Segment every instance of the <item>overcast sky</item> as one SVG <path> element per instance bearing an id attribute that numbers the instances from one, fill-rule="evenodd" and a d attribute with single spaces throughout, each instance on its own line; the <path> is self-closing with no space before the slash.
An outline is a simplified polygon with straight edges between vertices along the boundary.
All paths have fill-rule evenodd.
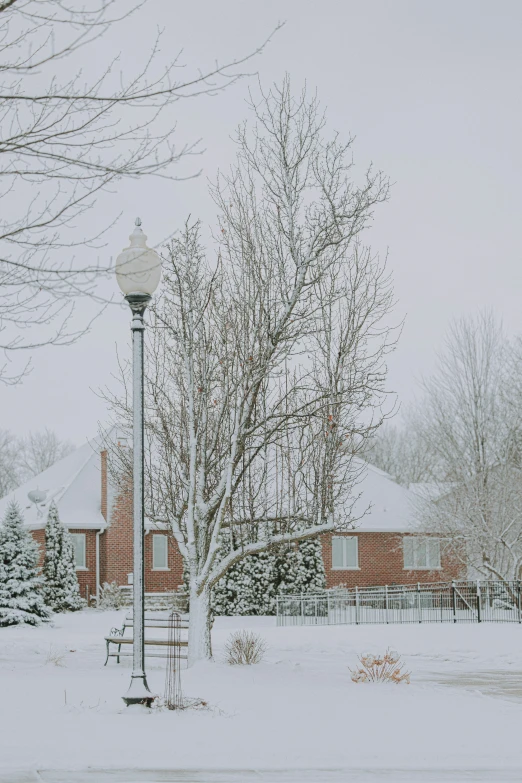
<path id="1" fill-rule="evenodd" d="M 265 0 L 257 2 L 195 0 L 191 3 L 150 0 L 141 14 L 120 27 L 119 40 L 108 38 L 99 45 L 99 60 L 121 48 L 123 68 L 146 54 L 158 26 L 164 28 L 163 47 L 167 51 L 183 48 L 188 71 L 252 51 L 281 19 L 287 23 L 250 67 L 266 85 L 289 72 L 297 91 L 306 81 L 326 107 L 329 127 L 343 135 L 355 134 L 354 159 L 362 168 L 371 161 L 394 181 L 390 202 L 379 208 L 367 239 L 381 253 L 387 253 L 395 284 L 397 320 L 406 318 L 399 347 L 390 360 L 389 386 L 406 402 L 415 394 L 415 379 L 429 372 L 450 320 L 489 307 L 501 317 L 508 333 L 522 332 L 521 191 L 522 152 L 521 55 L 522 3 L 518 0 L 439 0 L 431 2 L 396 0 Z M 128 309 L 113 305 L 99 318 L 89 335 L 70 347 L 45 349 L 33 355 L 33 370 L 20 387 L 0 387 L 0 426 L 20 434 L 46 426 L 78 444 L 94 434 L 105 417 L 104 403 L 96 393 L 116 372 L 116 350 L 126 357 L 130 338 Z M 180 143 L 202 137 L 205 153 L 181 174 L 202 167 L 202 176 L 188 182 L 149 181 L 127 187 L 103 199 L 91 219 L 98 224 L 123 211 L 122 217 L 109 236 L 100 260 L 107 261 L 124 247 L 137 214 L 152 245 L 179 227 L 189 212 L 211 223 L 214 215 L 205 180 L 232 162 L 234 151 L 229 136 L 246 115 L 249 80 L 245 79 L 217 97 L 203 97 L 178 104 L 172 123 L 178 122 Z"/>

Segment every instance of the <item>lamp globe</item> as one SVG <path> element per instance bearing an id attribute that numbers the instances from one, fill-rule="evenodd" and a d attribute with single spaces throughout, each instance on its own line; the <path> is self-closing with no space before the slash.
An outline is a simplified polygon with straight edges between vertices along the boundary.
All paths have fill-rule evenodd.
<path id="1" fill-rule="evenodd" d="M 118 284 L 124 295 L 143 294 L 150 296 L 154 293 L 158 286 L 161 278 L 161 259 L 156 251 L 148 247 L 146 243 L 147 237 L 141 229 L 141 221 L 138 217 L 135 224 L 135 228 L 130 237 L 130 246 L 124 249 L 118 256 L 116 260 L 116 276 Z"/>

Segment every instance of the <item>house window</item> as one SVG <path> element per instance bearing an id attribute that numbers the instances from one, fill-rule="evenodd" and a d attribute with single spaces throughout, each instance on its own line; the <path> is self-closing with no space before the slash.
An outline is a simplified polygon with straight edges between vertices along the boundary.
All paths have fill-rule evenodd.
<path id="1" fill-rule="evenodd" d="M 358 537 L 354 536 L 345 536 L 341 537 L 332 537 L 332 570 L 343 570 L 358 569 Z"/>
<path id="2" fill-rule="evenodd" d="M 167 535 L 157 534 L 153 536 L 153 570 L 168 570 L 168 540 Z"/>
<path id="3" fill-rule="evenodd" d="M 418 537 L 411 536 L 403 538 L 404 562 L 404 568 L 420 570 L 427 569 L 435 569 L 441 567 L 440 554 L 440 543 L 439 539 L 432 537 Z"/>
<path id="4" fill-rule="evenodd" d="M 77 570 L 82 569 L 86 569 L 86 535 L 83 533 L 71 533 L 71 537 L 73 544 L 75 560 L 75 565 Z"/>

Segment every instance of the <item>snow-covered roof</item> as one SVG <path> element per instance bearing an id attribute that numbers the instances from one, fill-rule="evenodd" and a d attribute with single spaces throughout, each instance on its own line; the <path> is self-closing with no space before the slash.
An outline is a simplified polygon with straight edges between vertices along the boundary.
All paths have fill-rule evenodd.
<path id="1" fill-rule="evenodd" d="M 415 495 L 408 489 L 396 483 L 390 475 L 368 463 L 363 470 L 359 484 L 354 489 L 354 494 L 360 494 L 353 507 L 352 515 L 359 518 L 370 505 L 370 510 L 355 525 L 355 529 L 360 532 L 408 532 L 415 528 Z"/>
<path id="2" fill-rule="evenodd" d="M 34 478 L 25 483 L 17 489 L 0 499 L 0 523 L 3 518 L 8 505 L 14 499 L 23 511 L 25 523 L 28 527 L 35 529 L 45 525 L 50 502 L 54 500 L 57 504 L 61 521 L 69 528 L 101 529 L 107 525 L 101 513 L 101 471 L 100 448 L 97 440 L 92 440 L 77 449 Z M 45 501 L 37 505 L 29 500 L 28 493 L 37 489 L 46 491 Z"/>
<path id="3" fill-rule="evenodd" d="M 98 529 L 106 527 L 106 522 L 101 513 L 101 478 L 100 441 L 94 438 L 43 472 L 0 500 L 0 523 L 10 502 L 14 500 L 20 505 L 27 526 L 34 529 L 44 527 L 50 502 L 54 500 L 57 504 L 61 521 L 69 528 L 84 529 Z M 354 525 L 359 532 L 405 532 L 415 528 L 415 501 L 419 498 L 413 491 L 396 483 L 390 475 L 375 467 L 357 460 L 361 473 L 360 481 L 354 489 L 354 494 L 359 495 L 352 509 L 352 517 L 363 517 Z M 46 491 L 45 501 L 36 505 L 28 499 L 28 493 L 37 489 Z"/>

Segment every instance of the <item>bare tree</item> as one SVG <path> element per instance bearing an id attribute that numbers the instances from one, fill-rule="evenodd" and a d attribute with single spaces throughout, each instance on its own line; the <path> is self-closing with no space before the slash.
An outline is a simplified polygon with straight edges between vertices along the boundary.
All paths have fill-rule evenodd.
<path id="1" fill-rule="evenodd" d="M 430 442 L 444 478 L 438 500 L 422 504 L 423 523 L 441 534 L 454 555 L 467 569 L 490 578 L 509 579 L 520 578 L 522 559 L 522 478 L 519 447 L 522 420 L 520 364 L 515 351 L 491 315 L 482 314 L 475 318 L 460 320 L 451 327 L 444 351 L 439 357 L 437 372 L 424 383 L 424 396 L 421 407 L 424 415 L 418 435 Z"/>
<path id="2" fill-rule="evenodd" d="M 132 4 L 119 0 L 92 0 L 86 5 L 60 0 L 9 0 L 0 3 L 0 121 L 3 129 L 0 144 L 0 197 L 3 201 L 0 222 L 0 348 L 9 355 L 13 350 L 47 344 L 68 344 L 80 334 L 70 322 L 76 296 L 95 293 L 96 280 L 105 269 L 76 262 L 72 253 L 75 246 L 94 246 L 111 221 L 96 220 L 97 230 L 88 237 L 81 221 L 85 212 L 95 207 L 97 198 L 123 179 L 135 179 L 147 176 L 175 178 L 175 164 L 198 151 L 198 143 L 175 146 L 174 104 L 186 98 L 217 93 L 238 79 L 247 57 L 184 76 L 178 55 L 161 60 L 159 37 L 129 77 L 118 71 L 118 54 L 102 47 L 103 36 L 133 13 L 139 13 L 145 1 Z M 31 327 L 38 326 L 38 340 L 32 339 Z M 88 61 L 91 76 L 81 67 Z"/>
<path id="3" fill-rule="evenodd" d="M 422 425 L 422 411 L 411 404 L 401 412 L 398 424 L 394 425 L 389 421 L 385 422 L 368 442 L 364 451 L 364 459 L 389 474 L 399 483 L 405 486 L 412 484 L 439 481 L 441 476 L 437 457 L 429 439 L 424 436 Z"/>
<path id="4" fill-rule="evenodd" d="M 39 432 L 32 432 L 25 438 L 19 438 L 7 430 L 0 430 L 0 497 L 3 497 L 26 481 L 42 472 L 73 451 L 76 447 L 68 441 L 62 441 L 52 430 L 46 429 Z"/>
<path id="5" fill-rule="evenodd" d="M 74 451 L 75 447 L 71 442 L 59 439 L 56 433 L 46 428 L 39 432 L 31 432 L 26 438 L 21 440 L 18 445 L 19 451 L 19 480 L 21 484 L 30 478 L 39 474 L 67 455 Z"/>
<path id="6" fill-rule="evenodd" d="M 169 246 L 164 263 L 163 295 L 153 310 L 146 389 L 149 447 L 147 515 L 169 525 L 182 553 L 190 582 L 189 661 L 210 656 L 210 590 L 230 566 L 246 556 L 279 544 L 303 540 L 334 529 L 346 529 L 355 522 L 352 510 L 362 463 L 354 458 L 371 431 L 380 423 L 386 371 L 384 357 L 391 343 L 389 330 L 380 323 L 392 305 L 392 292 L 385 268 L 357 239 L 371 219 L 374 206 L 388 197 L 388 183 L 381 173 L 366 172 L 360 186 L 351 178 L 350 144 L 323 138 L 324 121 L 315 98 L 292 98 L 288 79 L 252 105 L 257 122 L 254 128 L 240 127 L 237 137 L 237 163 L 212 191 L 219 210 L 218 264 L 211 264 L 201 246 L 199 224 L 189 224 Z M 113 400 L 118 414 L 129 417 L 126 399 Z"/>
<path id="7" fill-rule="evenodd" d="M 19 453 L 17 440 L 12 433 L 7 430 L 0 430 L 0 498 L 3 497 L 18 486 L 19 470 Z"/>

